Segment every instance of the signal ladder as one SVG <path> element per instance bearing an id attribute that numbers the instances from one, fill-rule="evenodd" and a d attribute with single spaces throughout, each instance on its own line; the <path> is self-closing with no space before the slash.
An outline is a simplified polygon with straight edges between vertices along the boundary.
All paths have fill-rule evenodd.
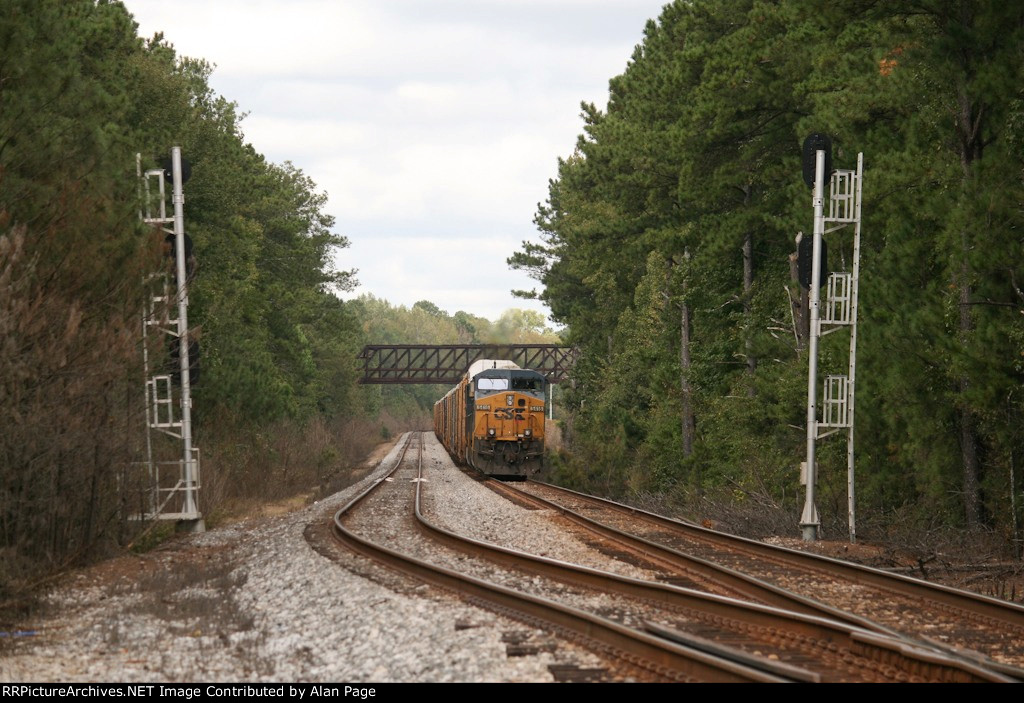
<path id="1" fill-rule="evenodd" d="M 169 240 L 173 239 L 175 270 L 173 278 L 165 272 L 151 274 L 145 281 L 147 290 L 142 325 L 145 384 L 146 451 L 147 485 L 145 489 L 145 509 L 136 517 L 145 520 L 176 520 L 180 528 L 190 531 L 203 531 L 205 527 L 197 505 L 197 493 L 200 486 L 200 452 L 191 442 L 191 410 L 189 342 L 187 318 L 187 280 L 183 218 L 183 169 L 179 147 L 173 147 L 171 161 L 163 168 L 142 170 L 141 156 L 137 154 L 137 172 L 140 183 L 142 208 L 139 214 L 144 223 L 160 228 Z M 161 373 L 153 369 L 152 347 L 161 349 L 160 360 L 169 349 L 173 360 L 177 349 L 178 370 L 170 372 L 165 363 Z M 171 179 L 174 213 L 167 216 L 167 179 Z"/>
<path id="2" fill-rule="evenodd" d="M 853 242 L 852 271 L 830 272 L 817 333 L 821 337 L 844 328 L 850 328 L 850 343 L 848 375 L 828 375 L 825 379 L 820 427 L 829 429 L 818 435 L 819 439 L 845 428 L 852 429 L 854 410 L 854 388 L 856 365 L 857 316 L 861 225 L 861 190 L 863 157 L 860 153 L 856 170 L 835 170 L 832 174 L 830 186 L 829 213 L 824 219 L 826 225 L 833 225 L 825 230 L 825 234 L 853 225 Z M 852 430 L 848 448 L 852 456 Z"/>

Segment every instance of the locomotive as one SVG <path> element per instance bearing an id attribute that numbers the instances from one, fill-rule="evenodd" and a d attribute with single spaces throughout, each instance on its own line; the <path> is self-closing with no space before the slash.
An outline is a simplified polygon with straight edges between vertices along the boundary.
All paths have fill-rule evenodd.
<path id="1" fill-rule="evenodd" d="M 434 405 L 434 433 L 456 461 L 473 467 L 486 475 L 508 479 L 524 479 L 540 470 L 543 460 L 547 379 L 538 372 L 521 368 L 513 362 L 504 360 L 478 360 L 471 365 L 459 383 Z"/>

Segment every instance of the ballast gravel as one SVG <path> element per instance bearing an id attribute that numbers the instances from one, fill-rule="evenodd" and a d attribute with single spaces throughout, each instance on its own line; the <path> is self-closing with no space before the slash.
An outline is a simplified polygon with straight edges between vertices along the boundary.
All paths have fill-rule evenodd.
<path id="1" fill-rule="evenodd" d="M 584 543 L 570 532 L 554 511 L 525 509 L 497 496 L 489 489 L 465 475 L 455 467 L 436 438 L 427 437 L 424 458 L 427 467 L 428 489 L 424 507 L 428 518 L 440 526 L 469 537 L 537 555 L 640 579 L 655 580 L 658 575 L 650 571 L 613 559 Z"/>
<path id="2" fill-rule="evenodd" d="M 194 535 L 184 535 L 142 557 L 124 557 L 71 578 L 46 596 L 43 620 L 21 624 L 19 636 L 0 638 L 0 682 L 243 682 L 429 682 L 552 681 L 548 665 L 558 661 L 548 649 L 526 656 L 508 656 L 507 643 L 548 636 L 523 624 L 464 603 L 426 586 L 394 589 L 363 576 L 377 568 L 356 557 L 328 560 L 311 546 L 304 535 L 310 525 L 322 523 L 369 482 L 377 480 L 398 461 L 401 439 L 365 480 L 306 509 L 273 518 L 255 519 Z M 457 506 L 481 516 L 505 501 L 483 490 L 480 504 Z M 559 551 L 556 530 L 546 550 Z M 508 524 L 504 516 L 485 524 Z"/>

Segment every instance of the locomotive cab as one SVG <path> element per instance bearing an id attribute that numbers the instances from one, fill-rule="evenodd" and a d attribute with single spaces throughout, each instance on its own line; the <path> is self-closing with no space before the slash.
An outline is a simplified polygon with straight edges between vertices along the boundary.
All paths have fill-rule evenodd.
<path id="1" fill-rule="evenodd" d="M 487 474 L 507 478 L 525 478 L 540 470 L 544 448 L 546 377 L 534 371 L 515 368 L 490 368 L 481 371 L 472 377 L 471 383 L 473 424 L 472 443 L 468 458 L 470 465 Z"/>
<path id="2" fill-rule="evenodd" d="M 545 431 L 545 401 L 548 384 L 546 377 L 535 371 L 519 368 L 515 363 L 505 360 L 478 360 L 471 365 L 457 386 L 436 403 L 434 409 L 435 433 L 456 461 L 467 464 L 487 475 L 509 479 L 524 479 L 542 469 Z"/>

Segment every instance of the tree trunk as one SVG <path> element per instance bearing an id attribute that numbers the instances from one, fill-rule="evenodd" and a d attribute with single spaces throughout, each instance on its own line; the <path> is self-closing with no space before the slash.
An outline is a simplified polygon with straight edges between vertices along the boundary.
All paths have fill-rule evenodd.
<path id="1" fill-rule="evenodd" d="M 753 232 L 749 230 L 745 234 L 742 247 L 743 265 L 743 311 L 746 328 L 744 342 L 748 380 L 748 396 L 753 397 L 756 393 L 753 380 L 757 365 L 757 360 L 753 352 L 753 338 L 752 301 L 754 272 L 753 271 Z M 750 185 L 744 187 L 744 206 L 748 204 L 750 197 Z"/>
<path id="2" fill-rule="evenodd" d="M 680 384 L 682 399 L 681 418 L 682 446 L 684 459 L 692 457 L 695 443 L 695 415 L 693 395 L 693 389 L 690 377 L 692 366 L 692 361 L 690 345 L 691 317 L 690 308 L 685 298 L 686 288 L 685 274 L 682 278 L 682 299 L 680 309 Z M 693 484 L 698 495 L 703 495 L 701 468 L 695 461 L 691 468 Z M 684 257 L 689 260 L 689 251 L 684 251 Z"/>
<path id="3" fill-rule="evenodd" d="M 692 385 L 690 379 L 692 360 L 690 348 L 691 312 L 688 304 L 685 299 L 686 289 L 686 275 L 684 271 L 680 278 L 681 297 L 680 310 L 680 370 L 682 451 L 684 459 L 692 457 L 695 441 L 695 417 Z M 695 465 L 692 469 L 692 478 L 698 494 L 702 492 L 700 468 Z M 689 250 L 684 250 L 683 257 L 684 261 L 689 261 Z M 679 261 L 673 259 L 669 261 L 669 267 L 679 265 Z M 667 301 L 669 296 L 667 291 L 662 291 Z"/>
<path id="4" fill-rule="evenodd" d="M 966 522 L 969 528 L 977 527 L 981 519 L 980 472 L 980 462 L 978 456 L 978 441 L 975 418 L 973 412 L 961 402 L 957 407 L 956 414 L 960 432 L 960 441 L 963 472 L 963 483 L 962 487 Z M 973 327 L 970 310 L 971 287 L 969 281 L 969 267 L 966 260 L 968 235 L 965 230 L 962 239 L 964 260 L 961 265 L 959 287 L 959 336 L 962 344 L 966 344 Z M 965 371 L 958 380 L 957 387 L 961 399 L 965 398 L 971 384 L 970 378 Z"/>
<path id="5" fill-rule="evenodd" d="M 809 303 L 809 291 L 797 282 L 795 291 L 790 287 L 790 302 L 793 320 L 797 352 L 801 351 L 807 347 L 809 336 L 810 322 L 808 313 Z M 789 255 L 790 275 L 791 281 L 798 281 L 799 277 L 798 270 L 798 252 Z M 797 238 L 797 246 L 803 234 L 801 233 Z"/>
<path id="6" fill-rule="evenodd" d="M 687 458 L 692 455 L 695 435 L 695 423 L 693 406 L 692 387 L 689 379 L 692 363 L 690 351 L 690 312 L 688 304 L 683 302 L 681 306 L 681 332 L 680 339 L 681 345 L 680 360 L 681 366 L 680 383 L 682 394 L 682 441 L 683 455 Z"/>
<path id="7" fill-rule="evenodd" d="M 957 381 L 957 389 L 962 401 L 957 404 L 956 415 L 959 428 L 963 477 L 962 487 L 966 522 L 970 529 L 980 524 L 981 512 L 979 442 L 974 414 L 964 401 L 971 384 L 971 379 L 965 370 Z M 957 94 L 957 116 L 956 125 L 963 177 L 962 192 L 967 195 L 973 175 L 973 163 L 982 157 L 983 143 L 981 132 L 984 107 L 974 103 L 968 93 L 968 87 L 961 76 Z M 958 290 L 959 317 L 958 324 L 958 335 L 962 349 L 968 347 L 973 329 L 973 322 L 971 314 L 971 272 L 969 258 L 971 247 L 970 233 L 966 227 L 961 232 L 961 260 L 959 269 L 954 276 L 954 284 Z M 964 24 L 971 24 L 971 17 L 963 17 Z M 969 74 L 965 66 L 965 76 Z"/>

